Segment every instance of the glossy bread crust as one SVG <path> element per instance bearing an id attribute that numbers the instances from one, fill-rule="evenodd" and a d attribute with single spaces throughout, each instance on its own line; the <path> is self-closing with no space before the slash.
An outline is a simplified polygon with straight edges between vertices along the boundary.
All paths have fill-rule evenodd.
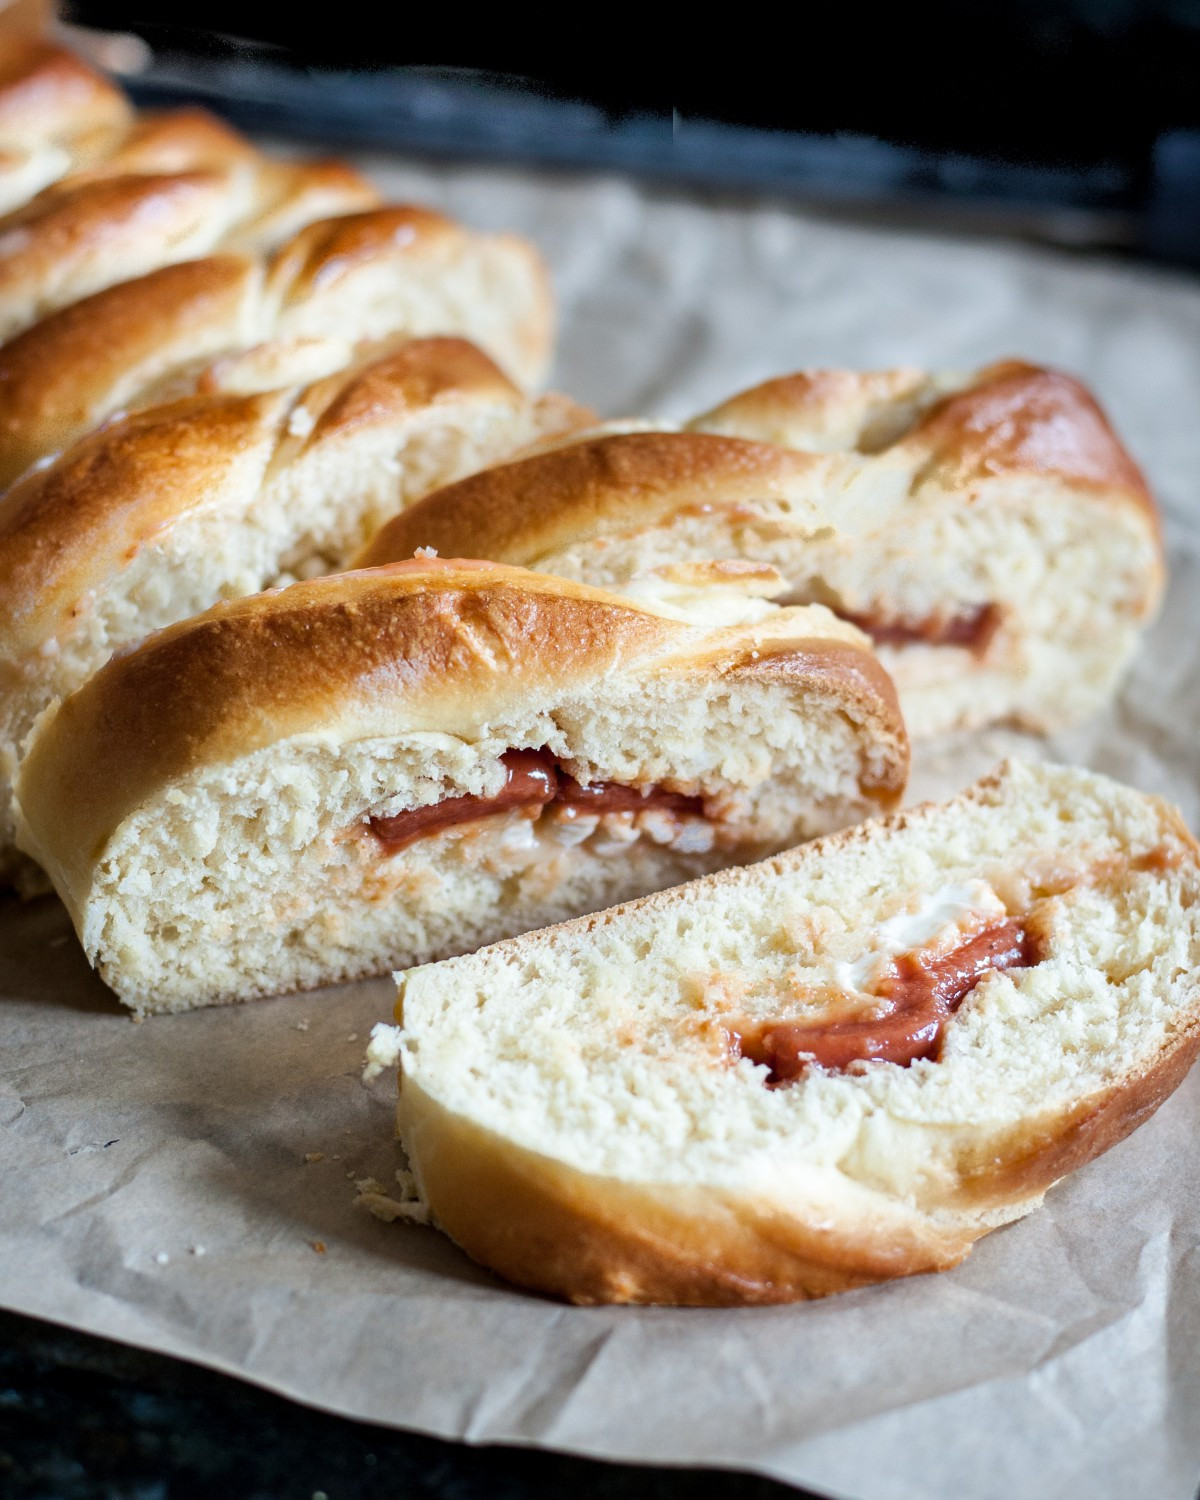
<path id="1" fill-rule="evenodd" d="M 0 498 L 0 645 L 14 660 L 36 650 L 88 593 L 122 570 L 144 545 L 187 516 L 199 513 L 231 468 L 258 459 L 266 464 L 285 434 L 281 427 L 293 410 L 294 392 L 279 390 L 253 394 L 221 393 L 191 397 L 154 407 L 109 424 L 72 446 L 54 465 L 33 472 Z M 412 341 L 308 386 L 299 404 L 309 418 L 289 447 L 298 456 L 369 426 L 394 423 L 448 403 L 521 402 L 521 393 L 486 355 L 462 339 L 442 338 Z"/>
<path id="2" fill-rule="evenodd" d="M 0 143 L 27 149 L 36 142 L 63 141 L 125 126 L 131 115 L 130 106 L 120 90 L 67 49 L 40 38 L 9 32 L 0 37 Z"/>
<path id="3" fill-rule="evenodd" d="M 188 359 L 202 360 L 253 337 L 254 313 L 261 286 L 261 269 L 252 257 L 222 253 L 164 268 L 97 293 L 53 313 L 0 348 L 0 486 L 10 484 L 34 462 L 67 446 L 103 419 L 125 390 L 136 393 L 140 386 Z"/>
<path id="4" fill-rule="evenodd" d="M 320 221 L 303 228 L 269 258 L 224 252 L 162 268 L 95 293 L 46 316 L 0 348 L 0 486 L 12 483 L 35 462 L 69 445 L 123 405 L 145 404 L 145 390 L 161 379 L 227 352 L 276 338 L 305 336 L 304 311 L 352 273 L 376 268 L 402 279 L 408 268 L 456 254 L 468 258 L 478 238 L 434 211 L 402 205 Z M 552 299 L 544 268 L 531 245 L 501 237 L 496 242 L 525 259 L 536 304 L 530 314 L 519 313 L 510 332 L 530 371 L 546 362 L 553 331 Z M 384 322 L 376 336 L 398 332 Z"/>
<path id="5" fill-rule="evenodd" d="M 782 436 L 793 427 L 815 441 L 827 430 L 865 429 L 870 410 L 913 396 L 919 383 L 915 372 L 854 373 L 826 370 L 783 377 L 742 393 L 698 421 L 704 430 L 671 433 L 637 432 L 587 439 L 487 471 L 430 495 L 383 529 L 359 561 L 370 566 L 410 555 L 420 545 L 528 566 L 543 555 L 605 533 L 648 528 L 700 506 L 748 520 L 777 497 L 808 501 L 788 523 L 800 534 L 836 524 L 836 510 L 820 514 L 821 487 L 844 471 L 844 456 L 834 451 L 783 447 Z M 1056 479 L 1070 491 L 1134 508 L 1159 531 L 1158 511 L 1142 476 L 1088 390 L 1072 376 L 1008 360 L 983 369 L 970 384 L 932 403 L 895 442 L 865 450 L 865 462 L 910 463 L 920 482 L 957 494 L 966 505 L 982 483 L 1000 478 Z M 730 437 L 721 428 L 735 425 L 749 437 Z"/>
<path id="6" fill-rule="evenodd" d="M 835 687 L 880 742 L 890 746 L 885 783 L 865 788 L 883 805 L 892 805 L 903 790 L 907 761 L 905 732 L 892 685 L 859 633 L 828 616 L 827 635 L 776 641 L 768 651 L 751 650 L 737 631 L 726 659 L 694 651 L 695 629 L 586 586 L 484 563 L 422 560 L 339 575 L 228 603 L 165 630 L 112 661 L 62 704 L 50 726 L 38 736 L 23 766 L 17 791 L 27 825 L 37 830 L 36 858 L 61 873 L 60 889 L 84 888 L 89 868 L 123 818 L 163 786 L 199 769 L 235 760 L 285 737 L 310 733 L 341 740 L 426 729 L 452 734 L 498 716 L 548 685 L 563 691 L 645 653 L 668 659 L 674 671 L 820 678 Z"/>
<path id="7" fill-rule="evenodd" d="M 451 556 L 466 553 L 520 565 L 586 537 L 654 524 L 683 511 L 698 512 L 706 508 L 754 515 L 754 504 L 777 499 L 804 502 L 835 462 L 825 455 L 796 452 L 762 442 L 694 432 L 632 432 L 591 436 L 484 471 L 431 494 L 384 526 L 358 560 L 360 566 L 373 566 L 410 556 L 419 547 L 432 547 Z M 816 530 L 821 519 L 813 512 L 810 525 Z"/>

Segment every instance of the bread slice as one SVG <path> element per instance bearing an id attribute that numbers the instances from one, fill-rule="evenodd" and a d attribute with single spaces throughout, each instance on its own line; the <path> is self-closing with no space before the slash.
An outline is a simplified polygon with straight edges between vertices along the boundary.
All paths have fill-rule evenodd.
<path id="1" fill-rule="evenodd" d="M 404 503 L 554 431 L 586 423 L 592 415 L 561 397 L 530 398 L 504 376 L 486 355 L 461 339 L 407 341 L 379 351 L 308 385 L 243 395 L 245 359 L 212 374 L 236 388 L 179 400 L 112 422 L 0 496 L 0 770 L 0 877 L 27 883 L 30 872 L 14 849 L 10 789 L 26 739 L 38 717 L 52 702 L 79 687 L 113 652 L 217 602 L 345 567 L 380 523 Z M 284 373 L 277 357 L 271 374 Z"/>
<path id="2" fill-rule="evenodd" d="M 1063 727 L 1091 714 L 1113 690 L 1161 596 L 1164 572 L 1158 514 L 1143 479 L 1086 388 L 1066 375 L 1009 360 L 966 379 L 901 370 L 870 373 L 808 372 L 769 382 L 698 418 L 685 431 L 604 432 L 491 471 L 430 496 L 386 528 L 358 561 L 370 567 L 428 545 L 450 556 L 466 552 L 615 589 L 696 560 L 740 559 L 776 566 L 785 581 L 787 602 L 821 602 L 871 632 L 897 688 L 914 737 L 1007 721 L 1039 732 Z"/>
<path id="3" fill-rule="evenodd" d="M 219 356 L 261 344 L 329 340 L 348 345 L 395 335 L 462 334 L 478 344 L 523 386 L 538 384 L 549 362 L 553 338 L 552 304 L 545 269 L 533 246 L 516 237 L 473 234 L 441 215 L 415 206 L 396 206 L 309 223 L 270 256 L 226 252 L 159 269 L 83 298 L 43 318 L 0 348 L 0 486 L 9 485 L 31 465 L 64 448 L 111 416 L 186 393 L 204 367 Z"/>
<path id="4" fill-rule="evenodd" d="M 580 1302 L 732 1304 L 797 1300 L 957 1264 L 983 1234 L 1034 1209 L 1052 1183 L 1113 1145 L 1149 1116 L 1181 1080 L 1200 1046 L 1200 849 L 1168 805 L 1080 769 L 1007 763 L 958 798 L 866 824 L 758 864 L 399 976 L 398 1031 L 379 1027 L 371 1045 L 375 1068 L 400 1057 L 399 1129 L 421 1194 L 437 1223 L 474 1257 L 517 1283 Z"/>
<path id="5" fill-rule="evenodd" d="M 372 975 L 586 911 L 772 850 L 896 802 L 906 780 L 907 744 L 890 684 L 861 635 L 820 608 L 788 610 L 714 586 L 700 626 L 585 587 L 488 564 L 415 561 L 388 569 L 334 576 L 214 608 L 114 659 L 47 718 L 17 778 L 19 844 L 49 872 L 99 973 L 136 1012 L 172 1011 Z"/>

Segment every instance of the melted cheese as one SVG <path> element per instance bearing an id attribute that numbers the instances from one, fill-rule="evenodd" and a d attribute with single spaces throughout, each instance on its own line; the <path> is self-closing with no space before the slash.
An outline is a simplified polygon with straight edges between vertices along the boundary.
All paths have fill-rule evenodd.
<path id="1" fill-rule="evenodd" d="M 888 963 L 900 954 L 930 947 L 949 945 L 956 936 L 996 918 L 1004 919 L 1008 912 L 989 884 L 981 880 L 945 885 L 912 909 L 880 922 L 873 945 L 857 959 L 835 963 L 835 983 L 848 993 L 867 993 Z"/>

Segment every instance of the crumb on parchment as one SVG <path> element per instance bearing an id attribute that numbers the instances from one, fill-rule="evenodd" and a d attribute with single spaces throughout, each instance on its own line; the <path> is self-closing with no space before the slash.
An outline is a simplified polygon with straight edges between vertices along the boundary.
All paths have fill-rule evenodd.
<path id="1" fill-rule="evenodd" d="M 414 1175 L 411 1171 L 397 1170 L 395 1176 L 398 1189 L 391 1194 L 377 1179 L 370 1177 L 358 1179 L 355 1184 L 357 1193 L 353 1203 L 387 1224 L 399 1220 L 416 1224 L 427 1224 L 430 1218 L 428 1206 L 422 1198 Z"/>
<path id="2" fill-rule="evenodd" d="M 371 1030 L 362 1077 L 364 1083 L 370 1084 L 385 1071 L 395 1067 L 399 1061 L 402 1033 L 399 1027 L 381 1022 L 374 1025 Z"/>

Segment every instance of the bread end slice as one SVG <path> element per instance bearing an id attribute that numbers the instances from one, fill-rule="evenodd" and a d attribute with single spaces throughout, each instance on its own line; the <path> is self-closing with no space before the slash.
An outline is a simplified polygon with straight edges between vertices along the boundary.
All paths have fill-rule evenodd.
<path id="1" fill-rule="evenodd" d="M 830 836 L 774 859 L 398 977 L 399 1128 L 421 1191 L 437 1223 L 474 1257 L 516 1283 L 576 1301 L 727 1305 L 794 1301 L 957 1264 L 983 1234 L 1032 1210 L 1055 1181 L 1105 1151 L 1147 1118 L 1181 1081 L 1200 1047 L 1200 851 L 1172 808 L 1093 774 L 1068 768 L 1006 764 L 963 795 Z M 765 1020 L 819 1020 L 833 989 L 874 954 L 885 970 L 903 944 L 952 950 L 975 908 L 1022 918 L 1038 936 L 1035 963 L 984 973 L 945 1023 L 936 1053 L 903 1065 L 879 1060 L 842 1069 L 809 1066 L 782 1083 L 737 1047 L 737 1038 Z"/>

